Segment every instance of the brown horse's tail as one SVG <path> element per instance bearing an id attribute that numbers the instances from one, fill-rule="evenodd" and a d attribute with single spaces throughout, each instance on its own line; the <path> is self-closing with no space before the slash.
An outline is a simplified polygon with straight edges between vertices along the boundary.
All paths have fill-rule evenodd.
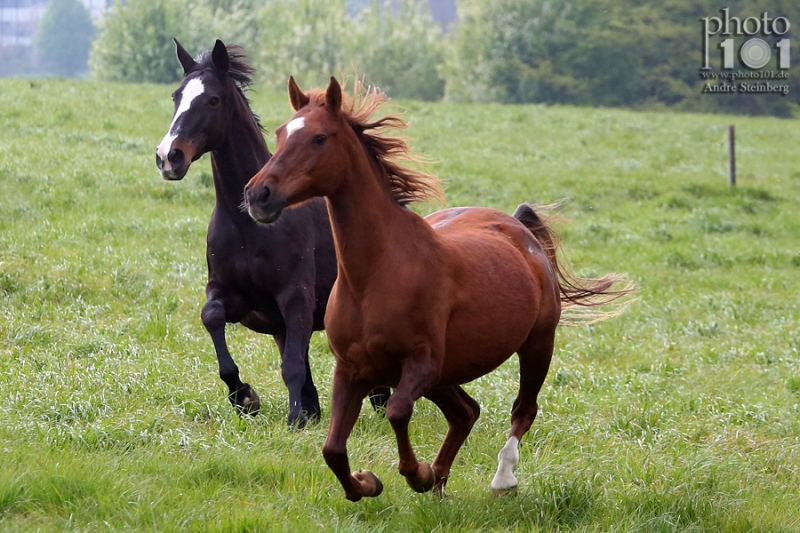
<path id="1" fill-rule="evenodd" d="M 561 318 L 564 325 L 578 325 L 589 324 L 617 316 L 623 312 L 626 307 L 625 303 L 612 311 L 598 312 L 591 309 L 605 305 L 635 292 L 635 285 L 623 275 L 612 273 L 599 278 L 580 278 L 573 274 L 567 265 L 559 262 L 558 255 L 560 244 L 558 236 L 548 223 L 546 218 L 541 217 L 530 204 L 522 203 L 512 215 L 517 219 L 535 236 L 545 251 L 558 280 L 563 310 L 573 310 Z M 545 206 L 536 206 L 538 210 L 551 210 L 558 207 L 558 203 Z"/>

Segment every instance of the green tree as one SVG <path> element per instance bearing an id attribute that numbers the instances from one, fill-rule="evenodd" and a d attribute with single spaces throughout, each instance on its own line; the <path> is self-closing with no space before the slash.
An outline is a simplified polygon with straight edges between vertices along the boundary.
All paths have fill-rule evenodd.
<path id="1" fill-rule="evenodd" d="M 444 80 L 437 70 L 445 57 L 440 26 L 432 19 L 427 0 L 372 0 L 370 5 L 356 19 L 356 30 L 347 43 L 348 55 L 368 84 L 377 86 L 393 97 L 426 100 L 440 100 L 444 91 Z"/>
<path id="2" fill-rule="evenodd" d="M 345 45 L 346 37 L 355 31 L 353 20 L 346 17 L 345 0 L 270 0 L 257 13 L 260 35 L 259 50 L 251 52 L 263 78 L 269 86 L 283 90 L 290 75 L 294 76 L 303 89 L 328 85 L 330 75 L 339 75 L 341 69 L 349 65 Z"/>
<path id="3" fill-rule="evenodd" d="M 180 38 L 187 16 L 186 5 L 180 0 L 130 0 L 123 4 L 121 0 L 117 0 L 106 15 L 99 35 L 92 46 L 89 58 L 89 65 L 93 76 L 110 81 L 147 82 L 169 83 L 180 79 L 179 66 L 175 58 L 173 36 Z"/>
<path id="4" fill-rule="evenodd" d="M 443 70 L 446 80 L 446 94 L 450 99 L 464 101 L 535 102 L 586 105 L 671 108 L 695 111 L 716 111 L 791 116 L 793 104 L 800 102 L 800 90 L 785 96 L 755 94 L 703 95 L 699 70 L 701 63 L 701 17 L 720 16 L 718 3 L 714 0 L 662 0 L 657 3 L 640 0 L 459 0 L 461 19 L 451 38 L 451 45 Z M 725 4 L 739 18 L 758 17 L 767 10 L 772 17 L 783 15 L 793 22 L 800 19 L 800 4 L 787 0 L 732 0 Z M 797 57 L 797 43 L 793 42 L 793 56 Z M 744 41 L 739 36 L 737 46 Z"/>
<path id="5" fill-rule="evenodd" d="M 42 65 L 46 71 L 63 76 L 75 76 L 86 72 L 88 55 L 95 32 L 89 10 L 78 0 L 50 0 L 48 7 L 40 24 L 37 36 L 36 43 L 41 59 Z"/>

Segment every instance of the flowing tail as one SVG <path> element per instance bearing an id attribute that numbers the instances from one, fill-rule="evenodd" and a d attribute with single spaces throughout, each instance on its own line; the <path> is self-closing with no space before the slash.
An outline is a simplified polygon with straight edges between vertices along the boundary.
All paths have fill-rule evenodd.
<path id="1" fill-rule="evenodd" d="M 599 278 L 581 278 L 573 274 L 568 266 L 559 262 L 558 257 L 560 242 L 558 237 L 545 218 L 536 213 L 532 205 L 525 203 L 519 205 L 513 215 L 517 219 L 535 236 L 545 251 L 558 279 L 561 300 L 563 309 L 569 311 L 561 318 L 564 325 L 585 325 L 608 319 L 619 315 L 624 311 L 628 302 L 611 311 L 601 312 L 591 309 L 611 303 L 636 291 L 635 285 L 622 274 L 611 273 Z M 561 205 L 557 203 L 545 206 L 536 206 L 540 210 L 551 210 Z"/>

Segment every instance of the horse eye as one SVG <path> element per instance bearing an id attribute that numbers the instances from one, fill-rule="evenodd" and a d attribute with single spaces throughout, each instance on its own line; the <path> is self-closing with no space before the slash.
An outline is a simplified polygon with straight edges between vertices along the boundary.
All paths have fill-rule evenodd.
<path id="1" fill-rule="evenodd" d="M 314 136 L 312 140 L 312 144 L 314 144 L 320 146 L 324 144 L 327 139 L 327 136 L 323 134 L 318 134 Z"/>
<path id="2" fill-rule="evenodd" d="M 215 106 L 219 105 L 220 101 L 220 98 L 215 96 L 213 97 L 211 97 L 209 101 L 209 105 L 214 106 Z"/>

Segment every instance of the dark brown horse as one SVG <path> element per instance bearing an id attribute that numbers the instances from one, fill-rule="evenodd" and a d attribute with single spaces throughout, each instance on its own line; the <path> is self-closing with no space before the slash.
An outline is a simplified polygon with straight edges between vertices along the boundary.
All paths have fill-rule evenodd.
<path id="1" fill-rule="evenodd" d="M 405 207 L 408 202 L 441 194 L 437 179 L 399 164 L 410 155 L 404 140 L 385 136 L 381 130 L 406 125 L 394 115 L 371 121 L 370 117 L 385 97 L 373 90 L 354 103 L 344 101 L 340 85 L 333 77 L 327 90 L 304 94 L 291 79 L 288 96 L 297 114 L 277 130 L 277 153 L 245 187 L 250 216 L 263 223 L 274 223 L 314 197 L 327 197 L 340 271 L 325 316 L 330 345 L 336 357 L 333 388 L 331 423 L 322 454 L 352 501 L 382 493 L 382 483 L 367 470 L 351 473 L 345 444 L 358 417 L 363 397 L 375 386 L 396 387 L 385 412 L 397 436 L 400 472 L 415 491 L 435 490 L 443 496 L 453 460 L 479 415 L 479 405 L 459 386 L 492 371 L 516 352 L 520 362 L 520 388 L 511 413 L 511 432 L 499 455 L 499 465 L 491 487 L 500 492 L 517 486 L 513 471 L 519 459 L 518 444 L 537 414 L 537 397 L 548 370 L 563 306 L 598 306 L 631 292 L 629 285 L 615 290 L 618 275 L 590 281 L 573 276 L 556 258 L 557 241 L 554 233 L 528 204 L 520 205 L 513 217 L 492 209 L 473 207 L 445 209 L 424 219 Z M 450 427 L 432 466 L 417 460 L 407 432 L 414 401 L 423 396 L 434 402 L 445 415 Z"/>
<path id="2" fill-rule="evenodd" d="M 317 420 L 320 414 L 318 394 L 313 382 L 308 357 L 309 340 L 313 331 L 323 329 L 325 308 L 337 271 L 335 254 L 325 201 L 318 199 L 292 211 L 281 223 L 270 226 L 256 224 L 241 208 L 245 183 L 271 158 L 258 120 L 252 111 L 244 92 L 250 82 L 253 69 L 245 63 L 243 50 L 236 45 L 226 46 L 218 39 L 212 51 L 203 53 L 196 60 L 176 41 L 176 53 L 186 75 L 174 94 L 175 112 L 169 130 L 157 149 L 156 162 L 164 180 L 181 180 L 192 162 L 210 151 L 216 197 L 216 203 L 208 229 L 207 246 L 208 280 L 206 288 L 207 301 L 202 310 L 202 320 L 212 338 L 219 363 L 219 375 L 229 388 L 229 399 L 236 408 L 247 413 L 257 412 L 260 406 L 259 397 L 250 385 L 241 381 L 238 368 L 230 354 L 225 340 L 225 324 L 238 322 L 256 332 L 273 335 L 282 356 L 281 375 L 289 391 L 289 424 L 302 427 L 308 420 Z M 389 390 L 376 391 L 373 403 L 384 403 Z"/>

